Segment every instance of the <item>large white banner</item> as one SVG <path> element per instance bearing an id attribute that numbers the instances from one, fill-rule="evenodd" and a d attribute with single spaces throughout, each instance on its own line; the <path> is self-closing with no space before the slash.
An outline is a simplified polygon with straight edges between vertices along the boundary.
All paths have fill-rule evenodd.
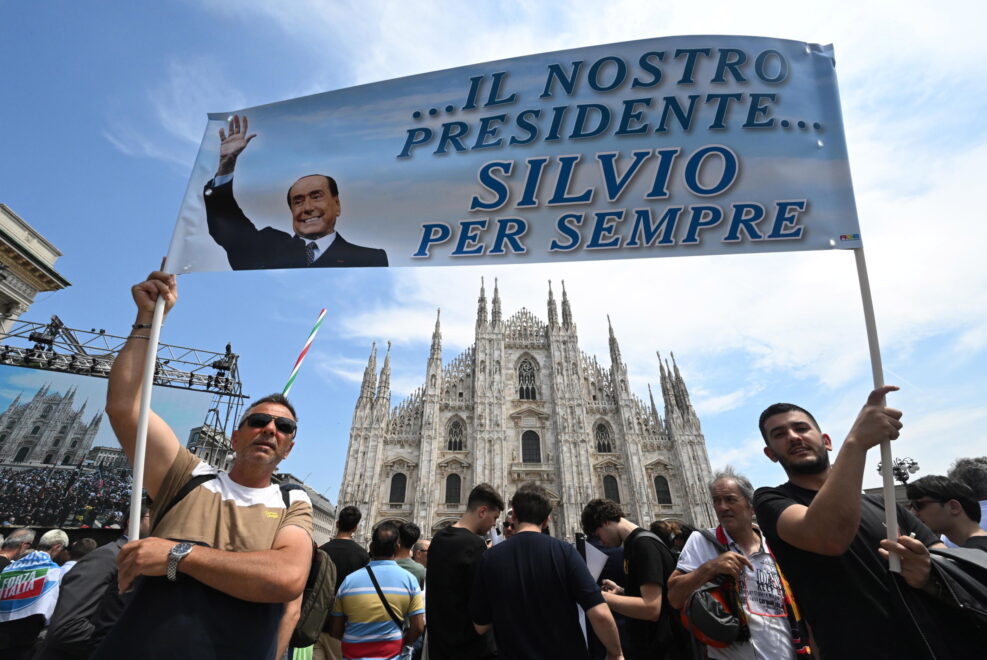
<path id="1" fill-rule="evenodd" d="M 294 267 L 427 266 L 517 263 L 852 248 L 861 246 L 831 47 L 778 39 L 732 36 L 691 36 L 653 39 L 536 55 L 441 71 L 335 91 L 269 105 L 211 114 L 168 254 L 170 272 Z"/>

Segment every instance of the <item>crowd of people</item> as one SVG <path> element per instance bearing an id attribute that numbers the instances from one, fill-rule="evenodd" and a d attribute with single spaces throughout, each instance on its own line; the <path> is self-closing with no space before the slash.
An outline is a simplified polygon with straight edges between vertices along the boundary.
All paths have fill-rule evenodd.
<path id="1" fill-rule="evenodd" d="M 270 478 L 294 446 L 300 423 L 291 402 L 278 393 L 251 403 L 230 438 L 236 458 L 229 472 L 208 466 L 187 451 L 167 423 L 152 413 L 148 426 L 144 486 L 153 504 L 142 512 L 140 538 L 70 548 L 64 530 L 52 530 L 35 543 L 32 529 L 11 529 L 0 550 L 0 657 L 10 660 L 228 658 L 275 660 L 388 658 L 442 660 L 530 659 L 641 660 L 860 658 L 980 658 L 987 633 L 987 561 L 983 513 L 987 496 L 987 458 L 959 460 L 948 476 L 922 477 L 908 486 L 908 507 L 896 505 L 900 536 L 886 539 L 883 499 L 861 494 L 866 454 L 882 442 L 898 438 L 902 413 L 884 403 L 893 386 L 873 390 L 832 462 L 833 443 L 809 411 L 794 404 L 773 404 L 758 419 L 766 458 L 781 465 L 789 479 L 779 486 L 758 488 L 730 467 L 714 474 L 708 490 L 718 524 L 709 530 L 657 523 L 644 530 L 613 501 L 595 498 L 582 508 L 581 526 L 587 542 L 574 545 L 545 533 L 553 509 L 548 493 L 535 482 L 523 483 L 507 500 L 487 483 L 473 487 L 461 518 L 425 540 L 412 522 L 382 521 L 373 527 L 368 550 L 353 540 L 362 512 L 349 505 L 338 511 L 336 538 L 317 549 L 312 540 L 312 505 L 304 490 L 277 486 Z M 132 290 L 138 317 L 109 377 L 106 411 L 121 446 L 133 461 L 144 360 L 156 298 L 164 297 L 166 314 L 177 300 L 174 275 L 156 273 Z M 42 470 L 23 477 L 55 503 L 82 484 L 95 488 L 91 473 L 76 471 L 57 487 Z M 36 512 L 45 498 L 27 497 Z M 892 556 L 900 563 L 900 574 L 890 570 Z M 71 507 L 54 516 L 72 519 Z M 502 535 L 492 533 L 503 515 Z"/>
<path id="2" fill-rule="evenodd" d="M 98 468 L 79 467 L 71 469 L 42 467 L 27 469 L 3 468 L 0 473 L 0 524 L 4 527 L 97 527 L 118 528 L 124 523 L 123 511 L 128 508 L 131 494 L 131 478 L 129 473 L 124 476 Z"/>

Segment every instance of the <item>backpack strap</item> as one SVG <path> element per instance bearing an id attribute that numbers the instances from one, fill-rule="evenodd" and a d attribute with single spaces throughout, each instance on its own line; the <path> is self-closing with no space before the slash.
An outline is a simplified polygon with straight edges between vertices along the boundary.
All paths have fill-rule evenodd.
<path id="1" fill-rule="evenodd" d="M 373 572 L 368 564 L 365 568 L 368 573 L 380 599 L 384 606 L 388 614 L 399 630 L 403 630 L 403 621 L 399 619 L 392 609 L 389 603 L 386 599 Z"/>
<path id="2" fill-rule="evenodd" d="M 300 484 L 288 483 L 290 484 L 282 484 L 279 486 L 286 511 L 290 506 L 290 491 L 295 490 L 305 490 Z"/>
<path id="3" fill-rule="evenodd" d="M 153 522 L 151 529 L 153 531 L 163 519 L 166 514 L 179 502 L 198 486 L 217 477 L 217 473 L 208 473 L 191 477 L 176 494 L 172 500 L 160 511 Z"/>
<path id="4" fill-rule="evenodd" d="M 706 539 L 717 551 L 720 554 L 730 551 L 724 542 L 719 541 L 718 534 L 716 536 L 708 530 L 700 528 L 695 530 L 695 533 L 698 533 Z M 716 529 L 719 531 L 720 527 Z"/>

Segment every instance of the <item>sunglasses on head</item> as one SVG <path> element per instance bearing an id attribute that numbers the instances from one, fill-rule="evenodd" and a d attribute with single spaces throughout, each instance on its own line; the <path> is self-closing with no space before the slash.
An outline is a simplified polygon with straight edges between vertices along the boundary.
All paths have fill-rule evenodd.
<path id="1" fill-rule="evenodd" d="M 265 413 L 251 413 L 245 418 L 244 423 L 251 428 L 261 428 L 266 427 L 273 419 L 277 431 L 283 434 L 290 435 L 294 434 L 297 428 L 296 422 L 289 418 L 276 416 Z"/>

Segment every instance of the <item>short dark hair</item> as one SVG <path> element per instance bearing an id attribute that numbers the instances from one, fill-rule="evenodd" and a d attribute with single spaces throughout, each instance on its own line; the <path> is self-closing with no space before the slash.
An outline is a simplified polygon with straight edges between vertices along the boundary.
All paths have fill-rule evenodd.
<path id="1" fill-rule="evenodd" d="M 987 456 L 980 457 L 962 458 L 956 460 L 947 474 L 949 478 L 962 482 L 972 489 L 976 498 L 980 500 L 987 500 Z"/>
<path id="2" fill-rule="evenodd" d="M 349 505 L 340 510 L 337 516 L 337 527 L 340 532 L 352 532 L 357 526 L 362 518 L 362 514 L 356 506 Z"/>
<path id="3" fill-rule="evenodd" d="M 649 530 L 657 536 L 664 542 L 666 546 L 671 546 L 674 534 L 672 529 L 668 522 L 662 520 L 654 521 L 649 525 Z"/>
<path id="4" fill-rule="evenodd" d="M 965 514 L 973 521 L 979 523 L 981 519 L 981 511 L 972 489 L 962 482 L 939 475 L 929 475 L 918 479 L 906 485 L 906 494 L 908 499 L 912 501 L 927 497 L 938 502 L 945 503 L 951 500 L 958 500 Z"/>
<path id="5" fill-rule="evenodd" d="M 70 557 L 72 560 L 76 560 L 80 559 L 87 554 L 98 547 L 97 541 L 89 537 L 84 537 L 70 544 L 69 551 Z"/>
<path id="6" fill-rule="evenodd" d="M 288 409 L 295 421 L 298 422 L 298 417 L 294 408 L 287 398 L 282 394 L 278 393 L 274 393 L 261 398 L 248 405 L 238 425 L 238 429 L 243 426 L 250 411 L 255 407 L 262 404 L 269 403 L 281 405 Z"/>
<path id="7" fill-rule="evenodd" d="M 412 522 L 403 522 L 398 526 L 401 547 L 410 550 L 422 535 L 419 526 Z"/>
<path id="8" fill-rule="evenodd" d="M 286 199 L 290 208 L 291 204 L 291 196 L 290 192 L 294 185 L 302 178 L 306 178 L 312 176 L 320 176 L 325 178 L 332 197 L 339 198 L 337 182 L 330 176 L 322 174 L 309 174 L 298 178 L 296 181 L 291 184 L 286 194 Z"/>
<path id="9" fill-rule="evenodd" d="M 502 498 L 490 484 L 486 483 L 481 483 L 473 488 L 468 496 L 467 505 L 467 510 L 473 512 L 481 506 L 487 506 L 502 512 L 506 508 Z"/>
<path id="10" fill-rule="evenodd" d="M 397 525 L 390 521 L 385 521 L 380 523 L 373 529 L 370 547 L 370 553 L 373 558 L 388 558 L 393 557 L 396 553 L 399 535 L 399 529 Z"/>
<path id="11" fill-rule="evenodd" d="M 624 513 L 619 505 L 611 500 L 598 498 L 590 501 L 584 508 L 581 515 L 581 525 L 584 533 L 588 536 L 594 535 L 597 530 L 608 522 L 618 522 L 624 517 Z"/>
<path id="12" fill-rule="evenodd" d="M 547 491 L 539 485 L 533 482 L 527 482 L 520 486 L 511 499 L 510 503 L 513 508 L 515 518 L 520 523 L 528 523 L 538 525 L 544 523 L 551 513 L 552 507 Z"/>
<path id="13" fill-rule="evenodd" d="M 797 405 L 789 403 L 775 403 L 764 410 L 760 415 L 758 424 L 762 437 L 767 445 L 768 440 L 767 433 L 764 425 L 767 419 L 775 415 L 790 412 L 801 412 L 807 416 L 817 431 L 821 431 L 819 424 L 811 413 L 805 409 Z"/>

